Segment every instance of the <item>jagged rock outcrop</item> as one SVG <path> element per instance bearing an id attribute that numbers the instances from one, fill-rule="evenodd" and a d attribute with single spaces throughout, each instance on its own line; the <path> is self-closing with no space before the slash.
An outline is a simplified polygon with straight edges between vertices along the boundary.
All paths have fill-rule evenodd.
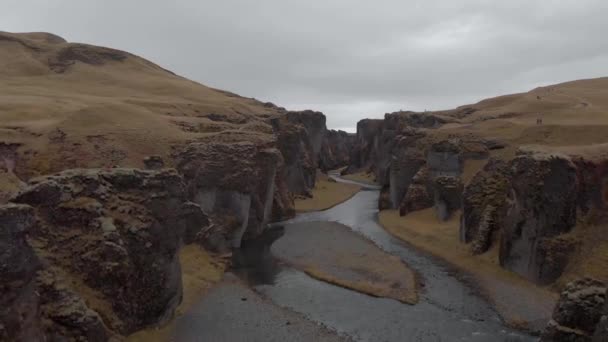
<path id="1" fill-rule="evenodd" d="M 459 177 L 447 176 L 437 176 L 433 181 L 433 193 L 434 205 L 437 216 L 440 220 L 445 221 L 449 219 L 454 211 L 460 209 L 461 205 L 461 200 L 463 188 L 463 185 Z"/>
<path id="2" fill-rule="evenodd" d="M 392 208 L 399 208 L 400 205 L 414 177 L 418 172 L 422 166 L 426 164 L 424 154 L 415 143 L 425 135 L 415 129 L 404 129 L 396 139 L 395 145 L 392 150 L 391 160 L 388 165 L 389 173 L 388 183 L 390 188 L 390 199 Z"/>
<path id="3" fill-rule="evenodd" d="M 65 329 L 70 333 L 86 337 L 86 333 L 95 330 L 102 331 L 102 326 L 92 310 L 97 311 L 111 330 L 124 334 L 168 319 L 181 300 L 182 292 L 180 266 L 177 253 L 183 237 L 203 228 L 195 207 L 189 203 L 183 178 L 174 170 L 149 171 L 117 168 L 113 169 L 74 169 L 32 180 L 27 188 L 14 198 L 13 202 L 30 205 L 36 217 L 36 225 L 28 232 L 32 247 L 45 266 L 45 278 L 37 277 L 37 290 L 45 296 L 41 300 L 42 310 L 51 322 L 60 326 L 52 329 L 59 332 Z M 70 283 L 63 284 L 64 279 L 73 279 L 79 288 L 70 288 Z M 87 308 L 85 301 L 93 306 Z"/>
<path id="4" fill-rule="evenodd" d="M 216 227 L 224 230 L 223 234 L 232 247 L 239 247 L 242 239 L 246 234 L 254 236 L 259 234 L 270 220 L 275 194 L 275 181 L 281 157 L 278 150 L 250 142 L 200 142 L 190 144 L 174 154 L 177 168 L 184 176 L 186 182 L 188 197 L 201 207 L 203 211 L 216 216 L 229 216 L 233 218 L 235 224 L 227 227 Z"/>
<path id="5" fill-rule="evenodd" d="M 34 209 L 25 205 L 8 204 L 0 207 L 0 337 L 1 341 L 37 341 L 42 340 L 43 333 L 39 313 L 40 300 L 36 293 L 36 283 L 35 279 L 37 270 L 41 267 L 40 263 L 33 250 L 26 240 L 27 235 L 35 222 Z"/>
<path id="6" fill-rule="evenodd" d="M 569 232 L 576 224 L 577 189 L 576 168 L 569 158 L 564 156 L 539 153 L 527 153 L 516 157 L 511 163 L 511 182 L 501 242 L 500 263 L 504 267 L 539 283 L 548 283 L 556 279 L 561 273 L 566 265 L 569 253 L 573 247 L 567 239 L 560 239 L 559 235 Z"/>
<path id="7" fill-rule="evenodd" d="M 312 158 L 315 164 L 318 160 L 318 159 L 326 133 L 326 118 L 323 113 L 310 110 L 303 111 L 293 111 L 287 112 L 285 116 L 289 122 L 303 126 L 306 131 L 306 136 L 310 145 L 312 148 Z"/>
<path id="8" fill-rule="evenodd" d="M 378 201 L 378 206 L 379 210 L 382 210 L 391 209 L 390 193 L 390 189 L 387 185 L 380 190 L 380 193 Z"/>
<path id="9" fill-rule="evenodd" d="M 356 136 L 343 131 L 327 130 L 322 145 L 319 157 L 319 168 L 324 172 L 331 171 L 349 165 L 351 151 L 353 148 L 356 138 Z"/>
<path id="10" fill-rule="evenodd" d="M 389 126 L 400 129 L 404 127 L 419 128 L 438 128 L 447 123 L 458 122 L 455 119 L 431 113 L 423 113 L 408 111 L 399 111 L 401 112 L 396 112 L 385 114 L 385 120 Z"/>
<path id="11" fill-rule="evenodd" d="M 605 301 L 604 307 L 598 325 L 596 326 L 596 330 L 594 334 L 593 342 L 603 342 L 608 341 L 608 290 L 604 297 Z"/>
<path id="12" fill-rule="evenodd" d="M 463 196 L 462 215 L 460 227 L 460 237 L 462 242 L 467 243 L 471 243 L 471 249 L 474 254 L 480 254 L 485 252 L 490 248 L 496 232 L 501 229 L 506 213 L 507 197 L 510 185 L 510 171 L 508 163 L 501 160 L 491 158 L 481 171 L 476 174 L 464 190 Z"/>
<path id="13" fill-rule="evenodd" d="M 284 173 L 288 189 L 292 194 L 310 196 L 311 189 L 314 188 L 319 153 L 321 148 L 324 130 L 317 127 L 325 124 L 325 118 L 322 114 L 314 112 L 290 112 L 289 114 L 272 119 L 271 121 L 276 138 L 276 144 L 284 159 Z M 306 125 L 305 124 L 309 126 L 312 132 L 310 135 Z"/>
<path id="14" fill-rule="evenodd" d="M 431 181 L 428 168 L 426 165 L 421 167 L 412 180 L 405 194 L 399 207 L 400 216 L 404 216 L 411 212 L 432 207 L 434 203 L 434 198 L 431 192 L 432 187 L 430 183 Z"/>
<path id="15" fill-rule="evenodd" d="M 579 342 L 592 341 L 602 341 L 602 324 L 598 324 L 605 313 L 606 301 L 606 285 L 596 280 L 588 279 L 581 279 L 568 284 L 562 292 L 559 300 L 554 310 L 552 319 L 543 333 L 541 339 L 542 342 L 574 341 Z M 595 333 L 595 339 L 592 337 Z"/>
<path id="16" fill-rule="evenodd" d="M 431 146 L 427 154 L 427 163 L 431 177 L 444 176 L 458 177 L 462 173 L 463 167 L 463 157 L 457 141 L 449 140 L 443 140 Z"/>
<path id="17" fill-rule="evenodd" d="M 345 173 L 353 173 L 363 170 L 367 171 L 372 167 L 375 159 L 375 154 L 378 144 L 379 135 L 382 131 L 384 123 L 384 120 L 380 119 L 362 119 L 357 124 L 356 140 L 350 155 L 350 165 L 345 171 Z"/>

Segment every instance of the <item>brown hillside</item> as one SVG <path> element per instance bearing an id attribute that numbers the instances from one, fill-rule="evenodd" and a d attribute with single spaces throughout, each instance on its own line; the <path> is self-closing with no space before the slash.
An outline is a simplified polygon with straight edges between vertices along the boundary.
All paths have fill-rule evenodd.
<path id="1" fill-rule="evenodd" d="M 266 120 L 282 111 L 277 107 L 227 92 L 210 88 L 176 75 L 140 57 L 118 50 L 82 44 L 67 43 L 64 39 L 47 33 L 28 33 L 16 34 L 0 32 L 0 154 L 0 170 L 13 169 L 20 178 L 25 179 L 37 174 L 52 172 L 71 167 L 140 166 L 142 158 L 150 154 L 169 155 L 171 146 L 176 143 L 217 135 L 221 132 L 232 139 L 267 139 L 272 130 Z"/>
<path id="2" fill-rule="evenodd" d="M 608 105 L 608 77 L 595 79 L 581 80 L 537 88 L 526 93 L 515 94 L 486 99 L 475 104 L 462 106 L 454 110 L 442 111 L 435 113 L 458 118 L 459 122 L 444 125 L 441 134 L 456 134 L 469 133 L 488 138 L 502 139 L 515 145 L 538 144 L 557 146 L 586 145 L 608 142 Z M 542 119 L 542 124 L 537 126 L 536 119 Z"/>

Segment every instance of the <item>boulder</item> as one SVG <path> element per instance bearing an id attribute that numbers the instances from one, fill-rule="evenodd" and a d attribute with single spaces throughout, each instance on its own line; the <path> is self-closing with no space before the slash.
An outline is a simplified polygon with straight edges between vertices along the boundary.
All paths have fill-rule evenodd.
<path id="1" fill-rule="evenodd" d="M 158 170 L 164 168 L 165 166 L 164 162 L 161 156 L 156 155 L 145 157 L 143 161 L 146 169 L 151 170 Z"/>
<path id="2" fill-rule="evenodd" d="M 576 168 L 568 157 L 543 153 L 526 153 L 518 156 L 510 162 L 511 177 L 500 250 L 500 262 L 502 266 L 524 276 L 533 281 L 544 284 L 549 283 L 557 279 L 565 267 L 568 255 L 571 245 L 562 239 L 556 240 L 559 235 L 569 232 L 576 224 L 577 194 Z"/>
<path id="3" fill-rule="evenodd" d="M 606 304 L 606 293 L 607 289 L 604 283 L 595 280 L 586 278 L 569 283 L 562 292 L 559 300 L 554 310 L 552 318 L 542 335 L 541 341 L 545 342 L 562 341 L 592 341 L 592 337 L 596 331 L 601 329 L 599 326 Z M 601 338 L 599 331 L 595 339 Z"/>

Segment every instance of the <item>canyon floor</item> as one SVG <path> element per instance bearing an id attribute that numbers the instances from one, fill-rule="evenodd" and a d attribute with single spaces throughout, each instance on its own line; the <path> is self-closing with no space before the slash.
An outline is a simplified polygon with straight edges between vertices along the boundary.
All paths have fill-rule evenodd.
<path id="1" fill-rule="evenodd" d="M 458 272 L 444 262 L 394 238 L 377 223 L 378 211 L 375 207 L 379 194 L 378 189 L 360 182 L 361 190 L 341 203 L 335 203 L 329 210 L 301 213 L 296 218 L 272 226 L 261 238 L 247 242 L 234 256 L 231 270 L 207 292 L 185 310 L 166 329 L 133 336 L 132 341 L 153 340 L 198 341 L 279 341 L 286 340 L 354 341 L 367 340 L 402 341 L 405 335 L 412 341 L 444 340 L 481 341 L 533 341 L 533 337 L 510 327 L 501 317 L 502 312 L 484 297 L 469 278 L 469 272 Z M 533 319 L 544 320 L 539 326 L 515 325 L 519 328 L 541 329 L 551 313 L 535 311 Z M 512 300 L 536 294 L 531 288 L 523 287 L 511 292 Z M 340 185 L 350 185 L 353 181 L 334 177 Z M 518 312 L 525 320 L 527 308 L 521 307 Z M 503 284 L 504 279 L 497 278 L 495 284 Z"/>

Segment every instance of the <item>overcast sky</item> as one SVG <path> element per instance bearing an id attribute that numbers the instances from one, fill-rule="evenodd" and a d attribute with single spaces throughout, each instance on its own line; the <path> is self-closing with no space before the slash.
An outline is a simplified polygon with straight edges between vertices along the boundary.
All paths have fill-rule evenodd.
<path id="1" fill-rule="evenodd" d="M 447 109 L 497 95 L 528 90 L 537 86 L 570 80 L 608 75 L 608 1 L 602 0 L 458 0 L 306 0 L 59 0 L 3 0 L 0 15 L 0 30 L 16 32 L 43 31 L 55 33 L 71 41 L 107 46 L 135 53 L 179 74 L 207 85 L 228 90 L 293 109 L 312 108 L 326 113 L 329 127 L 353 130 L 358 120 L 367 117 L 382 117 L 384 113 L 399 110 Z"/>

